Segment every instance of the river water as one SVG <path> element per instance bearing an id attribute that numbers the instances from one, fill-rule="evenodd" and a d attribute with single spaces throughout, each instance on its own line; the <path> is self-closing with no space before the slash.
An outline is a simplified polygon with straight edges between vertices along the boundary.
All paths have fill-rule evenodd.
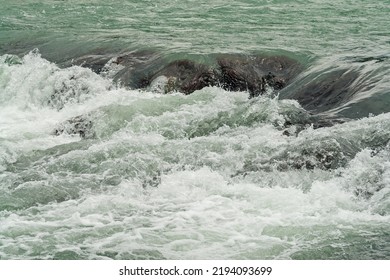
<path id="1" fill-rule="evenodd" d="M 390 37 L 390 1 L 349 0 L 311 1 L 265 0 L 164 1 L 96 0 L 42 1 L 1 0 L 0 19 L 0 259 L 390 259 Z M 204 88 L 189 95 L 179 93 L 159 94 L 150 90 L 138 90 L 118 84 L 107 72 L 99 74 L 71 63 L 74 59 L 91 54 L 117 54 L 149 50 L 166 60 L 185 59 L 206 60 L 209 56 L 223 53 L 284 55 L 298 61 L 305 69 L 291 84 L 279 93 L 272 92 L 250 99 L 247 92 L 232 92 L 217 86 Z M 354 82 L 360 90 L 347 100 L 320 112 L 316 117 L 336 116 L 348 121 L 316 129 L 309 121 L 314 113 L 291 97 L 303 85 L 327 73 L 341 69 L 359 74 Z M 87 137 L 70 133 L 54 134 L 56 127 L 77 116 L 87 116 L 93 123 L 93 132 Z M 63 95 L 52 95 L 62 89 Z"/>

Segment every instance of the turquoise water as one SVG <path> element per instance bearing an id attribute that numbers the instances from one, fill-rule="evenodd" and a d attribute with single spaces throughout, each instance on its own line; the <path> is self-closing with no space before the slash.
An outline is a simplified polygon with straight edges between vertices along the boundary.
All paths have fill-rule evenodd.
<path id="1" fill-rule="evenodd" d="M 36 1 L 2 0 L 0 12 L 0 259 L 390 259 L 390 253 L 390 97 L 390 19 L 390 3 L 386 1 L 220 1 L 102 1 Z M 186 96 L 178 92 L 165 95 L 149 90 L 139 90 L 120 85 L 109 72 L 98 74 L 72 63 L 84 55 L 102 55 L 114 57 L 124 53 L 147 51 L 167 62 L 184 58 L 206 63 L 213 56 L 224 53 L 251 55 L 284 55 L 298 61 L 304 69 L 291 84 L 280 92 L 268 91 L 262 96 L 250 99 L 247 92 L 231 92 L 217 86 L 204 88 Z M 358 74 L 351 86 L 357 89 L 347 98 L 318 112 L 292 99 L 301 88 L 332 71 L 344 71 Z M 66 122 L 80 116 L 93 123 L 92 131 L 85 137 L 69 132 Z M 317 129 L 310 125 L 311 119 L 329 117 L 348 118 L 347 122 Z M 64 133 L 55 136 L 54 130 L 65 126 Z"/>
<path id="2" fill-rule="evenodd" d="M 124 49 L 155 48 L 164 53 L 206 53 L 262 51 L 287 51 L 320 57 L 341 53 L 351 55 L 372 55 L 387 53 L 390 43 L 388 33 L 389 20 L 388 15 L 390 10 L 388 1 L 326 1 L 227 1 L 83 1 L 3 1 L 2 5 L 0 26 L 2 34 L 0 43 L 4 51 L 15 51 L 30 50 L 37 47 L 55 60 L 60 60 L 63 55 L 74 56 L 75 52 L 87 52 L 96 48 Z"/>

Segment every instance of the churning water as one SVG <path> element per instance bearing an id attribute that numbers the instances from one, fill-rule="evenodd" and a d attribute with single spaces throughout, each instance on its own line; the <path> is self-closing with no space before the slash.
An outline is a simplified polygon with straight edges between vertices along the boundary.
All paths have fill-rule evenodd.
<path id="1" fill-rule="evenodd" d="M 388 1 L 291 1 L 285 0 L 253 1 L 141 1 L 9 1 L 2 1 L 0 13 L 0 259 L 390 259 L 390 38 L 388 33 L 390 8 Z M 178 92 L 163 94 L 151 88 L 139 90 L 121 84 L 113 77 L 120 70 L 109 64 L 98 74 L 89 69 L 73 64 L 71 60 L 90 54 L 117 55 L 121 53 L 153 49 L 154 55 L 167 61 L 178 59 L 207 60 L 208 55 L 226 53 L 283 55 L 297 60 L 304 68 L 291 84 L 279 92 L 269 89 L 262 95 L 248 99 L 248 92 L 229 91 L 218 86 L 205 87 L 188 95 Z M 297 97 L 306 84 L 338 71 L 356 74 L 347 91 L 334 102 L 324 99 L 305 107 Z M 71 120 L 80 118 L 86 132 L 74 133 Z M 340 119 L 334 125 L 317 128 L 315 123 L 323 119 Z"/>

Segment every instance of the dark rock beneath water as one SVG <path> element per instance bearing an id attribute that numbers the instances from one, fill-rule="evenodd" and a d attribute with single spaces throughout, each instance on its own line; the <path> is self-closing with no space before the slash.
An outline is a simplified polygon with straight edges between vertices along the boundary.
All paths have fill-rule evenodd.
<path id="1" fill-rule="evenodd" d="M 188 94 L 209 86 L 218 86 L 230 91 L 247 91 L 250 98 L 263 94 L 269 90 L 276 91 L 281 99 L 293 99 L 298 101 L 304 109 L 316 114 L 342 108 L 354 99 L 356 95 L 370 89 L 370 83 L 364 79 L 358 69 L 345 69 L 336 66 L 315 72 L 309 71 L 302 73 L 304 66 L 294 59 L 284 56 L 229 54 L 222 54 L 203 56 L 199 55 L 189 59 L 179 55 L 174 60 L 152 51 L 135 51 L 115 57 L 101 54 L 84 57 L 75 60 L 75 64 L 79 64 L 92 69 L 98 73 L 104 73 L 109 69 L 117 67 L 117 71 L 111 76 L 115 81 L 124 86 L 134 89 L 145 89 L 160 93 L 167 93 L 176 91 Z M 346 112 L 338 116 L 354 118 L 352 113 Z M 376 111 L 382 112 L 387 110 L 380 106 Z M 360 111 L 365 112 L 364 108 L 359 107 Z M 300 74 L 299 79 L 294 79 Z"/>
<path id="2" fill-rule="evenodd" d="M 360 76 L 357 72 L 346 69 L 342 70 L 336 70 L 318 74 L 314 76 L 310 75 L 304 78 L 281 93 L 280 98 L 296 99 L 302 106 L 302 107 L 314 113 L 321 113 L 338 107 L 348 102 L 360 88 L 358 85 L 354 84 Z"/>
<path id="3" fill-rule="evenodd" d="M 296 120 L 292 121 L 288 120 L 284 123 L 283 131 L 283 135 L 288 136 L 296 136 L 302 131 L 310 127 L 314 128 L 312 129 L 317 129 L 327 127 L 332 127 L 332 126 L 337 124 L 341 124 L 348 121 L 348 119 L 340 118 L 334 118 L 326 117 L 322 116 L 320 117 L 316 115 L 311 115 L 311 116 L 302 120 Z M 290 132 L 289 128 L 291 127 L 294 126 L 294 130 Z"/>
<path id="4" fill-rule="evenodd" d="M 264 93 L 269 88 L 279 90 L 286 86 L 301 70 L 302 66 L 297 62 L 287 57 L 275 56 L 255 56 L 233 55 L 218 55 L 214 63 L 204 64 L 186 59 L 176 60 L 158 70 L 147 75 L 137 83 L 144 88 L 149 86 L 157 77 L 164 76 L 175 81 L 174 86 L 170 87 L 185 94 L 189 94 L 197 90 L 210 86 L 220 86 L 225 89 L 231 91 L 248 91 L 251 97 L 257 96 Z"/>
<path id="5" fill-rule="evenodd" d="M 91 69 L 94 73 L 100 74 L 108 62 L 112 59 L 112 55 L 101 55 L 95 54 L 97 55 L 86 55 L 78 58 L 71 61 L 71 64 L 74 65 L 80 66 Z"/>
<path id="6" fill-rule="evenodd" d="M 163 75 L 156 77 L 150 84 L 150 85 L 147 89 L 152 92 L 162 94 L 166 94 L 168 93 L 176 90 L 176 84 L 177 80 L 176 77 L 167 77 Z"/>
<path id="7" fill-rule="evenodd" d="M 105 74 L 114 68 L 117 68 L 113 75 L 114 81 L 131 88 L 141 88 L 140 80 L 144 77 L 145 73 L 149 72 L 152 65 L 156 64 L 160 61 L 160 57 L 153 52 L 144 50 L 146 51 L 137 51 L 116 55 L 111 53 L 103 54 L 95 54 L 87 55 L 71 60 L 70 65 L 75 65 L 85 67 L 90 69 L 97 74 Z"/>
<path id="8" fill-rule="evenodd" d="M 363 77 L 358 68 L 341 68 L 337 65 L 315 71 L 309 71 L 302 73 L 304 66 L 296 60 L 286 56 L 230 54 L 220 54 L 204 56 L 194 54 L 190 60 L 188 56 L 176 55 L 172 60 L 172 56 L 163 56 L 155 51 L 146 50 L 126 53 L 115 57 L 111 54 L 96 54 L 75 59 L 72 64 L 80 65 L 90 68 L 97 73 L 104 75 L 109 72 L 109 77 L 119 84 L 132 89 L 144 89 L 160 93 L 167 93 L 176 91 L 188 94 L 209 86 L 219 86 L 228 91 L 247 91 L 250 97 L 255 97 L 270 91 L 279 94 L 279 98 L 297 100 L 303 108 L 315 114 L 320 113 L 337 112 L 338 116 L 349 118 L 363 117 L 368 115 L 365 103 L 354 103 L 354 107 L 358 108 L 352 112 L 347 112 L 349 104 L 362 92 L 369 91 L 373 84 L 369 78 Z M 370 111 L 376 114 L 387 111 L 384 104 L 373 104 L 369 103 Z M 59 94 L 68 88 L 59 89 Z M 363 60 L 363 62 L 370 61 L 371 57 Z M 377 60 L 383 62 L 382 57 Z M 299 79 L 295 78 L 300 75 Z"/>
<path id="9" fill-rule="evenodd" d="M 78 135 L 83 138 L 93 138 L 95 135 L 92 129 L 93 125 L 93 122 L 86 116 L 77 116 L 60 124 L 57 128 L 54 129 L 53 134 L 58 136 L 59 135 L 64 133 L 69 134 L 74 134 Z"/>
<path id="10" fill-rule="evenodd" d="M 305 147 L 288 147 L 284 150 L 275 153 L 275 155 L 268 159 L 258 158 L 245 161 L 242 169 L 238 171 L 231 177 L 242 176 L 246 176 L 253 172 L 257 172 L 261 171 L 270 172 L 274 171 L 285 172 L 292 170 L 300 170 L 304 169 L 311 170 L 316 169 L 329 170 L 336 169 L 346 164 L 351 158 L 354 155 L 348 151 L 344 151 L 335 141 L 325 141 L 325 145 L 321 146 L 314 145 Z"/>
<path id="11" fill-rule="evenodd" d="M 111 65 L 121 66 L 122 67 L 114 76 L 114 80 L 123 85 L 135 89 L 144 89 L 149 88 L 155 79 L 162 76 L 166 77 L 175 82 L 170 85 L 169 90 L 181 92 L 185 94 L 189 94 L 197 90 L 210 86 L 220 86 L 226 90 L 235 91 L 248 91 L 251 97 L 257 96 L 264 93 L 269 88 L 279 90 L 285 87 L 303 68 L 301 64 L 295 60 L 284 56 L 247 55 L 229 54 L 222 54 L 206 57 L 198 56 L 199 61 L 207 61 L 207 64 L 188 59 L 178 59 L 170 61 L 150 51 L 139 51 L 121 55 L 115 58 L 110 58 L 104 55 L 85 56 L 78 59 L 74 60 L 75 64 L 87 67 L 100 74 Z"/>
<path id="12" fill-rule="evenodd" d="M 57 81 L 54 87 L 54 90 L 47 102 L 50 107 L 60 110 L 64 108 L 65 104 L 69 102 L 73 102 L 78 103 L 81 97 L 90 94 L 91 88 L 81 80 L 85 79 L 83 72 L 78 74 L 74 74 L 65 79 L 61 81 Z"/>
<path id="13" fill-rule="evenodd" d="M 298 62 L 287 57 L 277 56 L 255 56 L 233 55 L 222 55 L 217 58 L 217 60 L 221 73 L 221 78 L 220 83 L 223 88 L 234 91 L 248 91 L 251 98 L 263 94 L 269 87 L 275 90 L 279 90 L 283 88 L 302 70 L 302 66 Z"/>
<path id="14" fill-rule="evenodd" d="M 150 72 L 155 72 L 157 68 L 164 64 L 164 60 L 160 56 L 155 53 L 151 51 L 139 51 L 135 52 L 132 52 L 120 55 L 121 56 L 116 57 L 114 61 L 117 65 L 122 66 L 122 69 L 115 74 L 114 80 L 121 85 L 127 87 L 134 89 L 140 89 L 145 88 L 149 85 L 144 83 L 144 78 L 150 76 Z"/>
<path id="15" fill-rule="evenodd" d="M 121 56 L 115 61 L 124 68 L 115 75 L 114 80 L 127 87 L 135 89 L 146 89 L 152 87 L 156 80 L 162 77 L 167 77 L 167 87 L 163 86 L 163 92 L 166 93 L 173 91 L 177 91 L 188 94 L 208 86 L 213 86 L 218 84 L 218 71 L 214 67 L 205 65 L 188 59 L 181 59 L 168 62 L 164 59 L 155 55 L 155 56 L 149 53 L 133 53 L 135 54 Z"/>
<path id="16" fill-rule="evenodd" d="M 155 73 L 150 77 L 145 77 L 141 82 L 141 84 L 149 86 L 157 78 L 163 76 L 168 77 L 168 82 L 171 81 L 168 88 L 169 91 L 179 91 L 185 94 L 189 94 L 197 90 L 210 86 L 214 86 L 218 84 L 218 74 L 217 70 L 202 64 L 189 60 L 178 60 L 170 63 Z"/>

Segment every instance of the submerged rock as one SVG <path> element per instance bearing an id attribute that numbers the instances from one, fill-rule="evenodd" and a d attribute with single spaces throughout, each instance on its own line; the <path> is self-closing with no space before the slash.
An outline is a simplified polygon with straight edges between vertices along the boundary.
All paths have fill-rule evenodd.
<path id="1" fill-rule="evenodd" d="M 190 60 L 178 60 L 170 63 L 155 73 L 150 77 L 146 77 L 142 80 L 141 84 L 146 84 L 150 86 L 157 78 L 163 76 L 168 77 L 167 86 L 165 89 L 165 93 L 176 90 L 185 94 L 189 94 L 195 91 L 195 90 L 199 90 L 205 87 L 217 85 L 218 81 L 218 74 L 216 70 L 203 64 L 198 63 Z"/>
<path id="2" fill-rule="evenodd" d="M 53 92 L 50 97 L 47 101 L 47 105 L 58 110 L 63 109 L 66 104 L 70 102 L 78 103 L 83 97 L 89 95 L 91 91 L 90 85 L 84 82 L 89 77 L 83 73 L 74 73 L 76 74 L 71 74 L 66 77 L 62 79 L 57 79 L 54 85 Z"/>
<path id="3" fill-rule="evenodd" d="M 324 73 L 320 73 L 315 76 L 310 75 L 298 82 L 294 85 L 280 95 L 284 98 L 295 99 L 306 109 L 313 112 L 318 113 L 326 111 L 335 108 L 348 101 L 359 89 L 353 86 L 353 83 L 357 80 L 359 76 L 357 72 L 344 69 L 346 70 L 337 70 Z"/>
<path id="4" fill-rule="evenodd" d="M 182 60 L 176 60 L 156 71 L 146 76 L 138 83 L 145 86 L 150 86 L 158 77 L 165 76 L 175 82 L 170 85 L 168 92 L 173 90 L 188 94 L 209 86 L 220 86 L 225 89 L 231 91 L 249 91 L 250 97 L 254 97 L 264 93 L 269 88 L 275 90 L 279 90 L 283 88 L 298 74 L 302 67 L 298 62 L 286 57 L 276 56 L 271 57 L 261 56 L 227 55 L 219 55 L 214 62 L 207 65 L 186 59 Z"/>
<path id="5" fill-rule="evenodd" d="M 286 56 L 230 54 L 203 55 L 193 56 L 192 60 L 176 54 L 173 60 L 171 56 L 165 56 L 149 50 L 129 52 L 115 57 L 103 54 L 87 56 L 74 60 L 76 64 L 88 67 L 103 75 L 110 72 L 108 76 L 121 85 L 134 89 L 144 89 L 163 94 L 176 91 L 188 94 L 209 86 L 219 86 L 228 91 L 247 91 L 250 97 L 255 97 L 270 91 L 275 93 L 280 91 L 279 97 L 283 99 L 293 99 L 298 101 L 304 109 L 316 114 L 323 113 L 346 106 L 356 99 L 363 100 L 364 96 L 356 96 L 369 90 L 376 81 L 370 81 L 371 77 L 363 77 L 359 67 L 351 68 L 341 68 L 336 65 L 325 64 L 326 68 L 319 68 L 302 73 L 304 66 L 298 61 Z M 352 118 L 365 116 L 364 102 L 356 111 L 363 112 L 358 115 L 354 112 L 345 112 L 337 116 Z M 385 105 L 376 104 L 375 113 L 380 113 L 386 111 Z M 59 89 L 59 93 L 68 90 L 64 87 Z M 347 107 L 343 108 L 344 112 Z"/>
<path id="6" fill-rule="evenodd" d="M 302 131 L 310 127 L 314 129 L 317 129 L 325 127 L 332 127 L 332 126 L 337 124 L 341 124 L 348 121 L 348 119 L 342 118 L 333 118 L 315 115 L 309 115 L 311 116 L 301 120 L 288 120 L 284 123 L 283 130 L 283 135 L 288 136 L 296 136 Z M 293 127 L 293 130 L 290 129 L 290 127 Z"/>
<path id="7" fill-rule="evenodd" d="M 221 78 L 220 83 L 223 88 L 233 91 L 248 91 L 251 98 L 262 94 L 266 92 L 267 88 L 271 88 L 275 90 L 279 90 L 283 88 L 302 70 L 302 66 L 298 62 L 287 57 L 277 56 L 255 56 L 233 55 L 220 55 L 217 60 L 221 73 Z"/>
<path id="8" fill-rule="evenodd" d="M 88 117 L 89 116 L 78 116 L 59 124 L 59 126 L 53 130 L 53 134 L 58 136 L 59 135 L 64 133 L 69 134 L 77 134 L 81 137 L 84 138 L 92 138 L 96 135 L 95 134 L 93 130 L 92 131 L 93 123 Z"/>
<path id="9" fill-rule="evenodd" d="M 297 61 L 285 56 L 246 55 L 230 54 L 222 54 L 207 57 L 199 56 L 196 60 L 184 59 L 169 60 L 162 57 L 157 54 L 150 51 L 140 51 L 125 54 L 112 58 L 102 55 L 96 55 L 88 57 L 83 57 L 76 60 L 76 64 L 87 67 L 98 73 L 103 73 L 113 67 L 121 66 L 121 69 L 117 71 L 113 77 L 115 81 L 127 87 L 135 89 L 145 89 L 153 87 L 159 77 L 166 77 L 170 80 L 168 88 L 164 88 L 163 92 L 177 91 L 188 94 L 209 86 L 220 86 L 226 90 L 235 91 L 248 91 L 251 97 L 257 96 L 264 93 L 267 89 L 271 88 L 275 90 L 279 90 L 285 87 L 303 68 L 301 64 Z M 200 61 L 207 61 L 207 64 L 199 62 Z"/>
<path id="10" fill-rule="evenodd" d="M 148 89 L 149 90 L 152 92 L 160 94 L 166 94 L 175 90 L 176 88 L 176 84 L 177 80 L 176 77 L 169 77 L 169 78 L 163 75 L 161 76 L 159 76 L 152 81 Z"/>
<path id="11" fill-rule="evenodd" d="M 366 69 L 361 65 L 352 65 L 351 68 L 327 68 L 317 69 L 315 72 L 311 71 L 303 75 L 292 84 L 281 91 L 279 95 L 280 99 L 292 99 L 297 100 L 304 109 L 314 114 L 325 116 L 333 115 L 339 118 L 356 119 L 384 113 L 389 111 L 389 104 L 386 89 L 378 84 L 381 78 L 377 76 L 379 75 L 370 69 Z"/>
<path id="12" fill-rule="evenodd" d="M 96 54 L 92 55 L 86 55 L 72 60 L 70 64 L 85 67 L 90 69 L 94 72 L 98 74 L 100 74 L 103 70 L 107 63 L 112 59 L 112 55 L 107 55 Z"/>
<path id="13" fill-rule="evenodd" d="M 159 64 L 160 57 L 154 52 L 146 50 L 144 51 L 137 51 L 125 53 L 119 55 L 112 53 L 84 55 L 80 57 L 76 58 L 65 64 L 65 66 L 75 65 L 85 67 L 90 69 L 96 73 L 104 76 L 108 76 L 121 85 L 136 89 L 145 87 L 145 85 L 139 83 L 149 71 L 151 66 L 155 64 Z"/>

